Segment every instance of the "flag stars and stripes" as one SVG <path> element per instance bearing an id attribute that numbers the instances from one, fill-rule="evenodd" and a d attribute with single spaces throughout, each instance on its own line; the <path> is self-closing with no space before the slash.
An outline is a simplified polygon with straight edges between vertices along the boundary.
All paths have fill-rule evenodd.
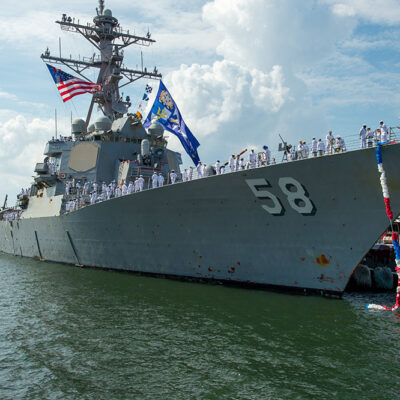
<path id="1" fill-rule="evenodd" d="M 67 73 L 48 64 L 46 64 L 52 76 L 58 90 L 62 98 L 63 102 L 65 102 L 78 95 L 86 93 L 94 93 L 101 90 L 101 85 L 90 82 L 73 76 Z"/>

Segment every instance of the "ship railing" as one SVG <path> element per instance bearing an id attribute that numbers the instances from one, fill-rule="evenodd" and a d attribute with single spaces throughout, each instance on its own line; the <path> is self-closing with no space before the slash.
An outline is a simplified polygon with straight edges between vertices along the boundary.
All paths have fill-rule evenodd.
<path id="1" fill-rule="evenodd" d="M 361 140 L 359 134 L 351 135 L 342 135 L 334 135 L 335 140 L 334 140 L 331 152 L 328 152 L 326 148 L 326 141 L 325 137 L 320 137 L 325 146 L 325 153 L 321 156 L 340 154 L 338 153 L 354 151 L 361 149 Z M 289 155 L 282 151 L 271 152 L 269 163 L 269 165 L 274 164 L 279 164 L 284 162 L 301 160 L 313 157 L 311 142 L 306 142 L 309 150 L 294 151 L 293 158 L 291 161 Z M 386 143 L 391 144 L 400 142 L 400 127 L 390 127 L 388 130 L 387 141 Z M 366 140 L 366 147 L 375 147 L 380 140 L 377 132 L 373 130 L 373 138 L 369 140 Z M 257 154 L 257 160 L 256 165 L 257 167 L 267 165 L 267 161 L 263 159 L 264 155 L 262 151 Z M 248 157 L 243 157 L 244 159 L 245 169 L 250 168 L 250 163 Z M 338 144 L 337 139 L 338 136 L 344 140 L 344 146 L 343 148 Z M 225 173 L 230 172 L 230 168 L 227 164 L 225 167 Z M 291 148 L 298 148 L 296 147 L 292 145 Z"/>
<path id="2" fill-rule="evenodd" d="M 361 141 L 359 135 L 354 135 L 340 136 L 345 142 L 345 149 L 340 149 L 336 144 L 336 140 L 333 146 L 332 154 L 324 154 L 322 157 L 327 155 L 334 155 L 344 151 L 347 152 L 358 150 L 361 148 Z M 86 206 L 90 204 L 90 194 L 84 195 L 82 187 L 78 192 L 75 188 L 71 187 L 71 192 L 70 196 L 64 195 L 64 204 L 68 201 L 75 199 L 78 199 L 78 203 L 82 204 Z M 390 127 L 389 131 L 387 143 L 391 144 L 400 142 L 400 127 Z M 270 164 L 278 164 L 288 162 L 288 158 L 285 158 L 283 152 L 276 152 L 271 154 Z M 192 180 L 203 179 L 214 175 L 216 172 L 209 168 L 206 171 L 203 176 L 198 176 L 196 168 L 193 168 L 192 178 L 187 180 Z M 152 177 L 144 177 L 145 180 L 143 190 L 152 189 Z M 312 157 L 311 150 L 311 144 L 308 144 L 309 150 L 308 157 L 298 151 L 297 160 L 301 161 L 303 159 Z M 164 179 L 164 186 L 172 184 L 170 174 L 163 173 Z M 96 202 L 106 201 L 108 200 L 102 198 L 101 186 L 99 184 L 97 194 L 98 197 Z M 260 159 L 257 163 L 256 167 L 266 166 L 265 160 L 262 160 L 262 153 L 258 153 Z M 182 173 L 177 173 L 176 183 L 179 183 L 183 181 L 183 177 Z M 375 147 L 379 140 L 375 134 L 370 147 Z M 251 167 L 247 156 L 245 159 L 245 169 L 250 169 Z M 225 166 L 225 173 L 230 173 L 229 165 L 222 163 L 220 164 Z M 136 173 L 139 177 L 141 171 L 140 167 L 137 167 Z M 278 156 L 283 157 L 279 162 Z M 64 207 L 61 213 L 66 212 Z M 93 191 L 91 187 L 89 191 Z M 115 199 L 115 196 L 110 197 Z"/>

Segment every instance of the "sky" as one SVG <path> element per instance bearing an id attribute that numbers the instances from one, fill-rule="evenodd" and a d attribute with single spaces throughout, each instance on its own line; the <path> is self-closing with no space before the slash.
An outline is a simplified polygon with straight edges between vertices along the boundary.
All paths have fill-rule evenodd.
<path id="1" fill-rule="evenodd" d="M 277 151 L 280 133 L 290 144 L 325 136 L 328 130 L 345 137 L 357 134 L 363 123 L 375 129 L 381 119 L 389 126 L 400 126 L 400 0 L 153 0 L 149 2 L 126 0 L 105 0 L 105 7 L 111 9 L 123 28 L 143 36 L 149 30 L 157 42 L 149 48 L 131 47 L 125 51 L 125 66 L 132 68 L 139 67 L 142 50 L 145 65 L 151 70 L 155 65 L 163 75 L 163 80 L 177 104 L 186 123 L 200 143 L 199 154 L 203 162 L 214 163 L 218 158 L 222 161 L 246 148 L 261 149 L 264 144 Z M 53 55 L 59 55 L 59 42 L 63 57 L 91 57 L 96 50 L 77 33 L 67 33 L 54 23 L 64 12 L 82 23 L 92 22 L 98 3 L 94 0 L 71 0 L 67 3 L 42 0 L 22 1 L 2 5 L 0 23 L 1 78 L 0 87 L 0 204 L 8 192 L 11 204 L 20 189 L 31 184 L 35 162 L 42 162 L 45 144 L 55 133 L 55 108 L 57 112 L 58 134 L 70 135 L 70 118 L 86 117 L 91 95 L 82 95 L 64 104 L 40 56 L 48 47 Z M 157 83 L 142 80 L 122 90 L 131 97 L 133 105 L 130 111 L 135 113 L 147 83 L 151 83 L 157 91 Z M 168 147 L 182 153 L 185 167 L 191 163 L 178 140 L 170 133 Z M 90 79 L 97 80 L 94 71 L 87 74 Z"/>

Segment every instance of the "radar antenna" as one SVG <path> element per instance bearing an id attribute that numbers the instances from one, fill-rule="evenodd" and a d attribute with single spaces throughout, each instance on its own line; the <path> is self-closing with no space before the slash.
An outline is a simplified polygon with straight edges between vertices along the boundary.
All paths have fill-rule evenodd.
<path id="1" fill-rule="evenodd" d="M 104 0 L 99 0 L 99 14 L 102 15 L 104 10 Z"/>
<path id="2" fill-rule="evenodd" d="M 113 17 L 111 10 L 104 8 L 104 0 L 99 0 L 99 9 L 93 19 L 93 23 L 81 24 L 66 14 L 62 15 L 61 21 L 56 21 L 64 31 L 79 33 L 97 49 L 99 54 L 95 54 L 91 57 L 75 59 L 71 56 L 68 58 L 52 56 L 48 49 L 40 57 L 45 61 L 65 65 L 90 82 L 84 73 L 88 68 L 98 68 L 99 72 L 96 83 L 101 84 L 101 90 L 93 94 L 86 121 L 86 127 L 89 123 L 94 105 L 96 102 L 104 114 L 112 120 L 122 117 L 126 113 L 131 105 L 129 98 L 123 99 L 119 92 L 122 87 L 132 83 L 139 79 L 144 78 L 159 80 L 162 76 L 155 67 L 152 73 L 145 67 L 138 69 L 130 69 L 123 66 L 124 53 L 123 49 L 131 45 L 149 46 L 155 42 L 148 31 L 145 37 L 133 35 L 121 28 L 117 18 Z M 121 84 L 119 83 L 124 77 L 128 81 Z"/>

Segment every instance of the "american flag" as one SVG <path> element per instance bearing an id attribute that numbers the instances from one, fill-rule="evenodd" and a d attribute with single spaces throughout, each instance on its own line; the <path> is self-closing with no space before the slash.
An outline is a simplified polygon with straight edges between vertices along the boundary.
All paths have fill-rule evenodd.
<path id="1" fill-rule="evenodd" d="M 69 100 L 75 96 L 86 93 L 94 93 L 101 90 L 101 85 L 90 82 L 73 76 L 67 73 L 48 64 L 46 64 L 53 78 L 57 88 L 59 91 L 62 98 L 63 102 L 65 102 Z"/>

